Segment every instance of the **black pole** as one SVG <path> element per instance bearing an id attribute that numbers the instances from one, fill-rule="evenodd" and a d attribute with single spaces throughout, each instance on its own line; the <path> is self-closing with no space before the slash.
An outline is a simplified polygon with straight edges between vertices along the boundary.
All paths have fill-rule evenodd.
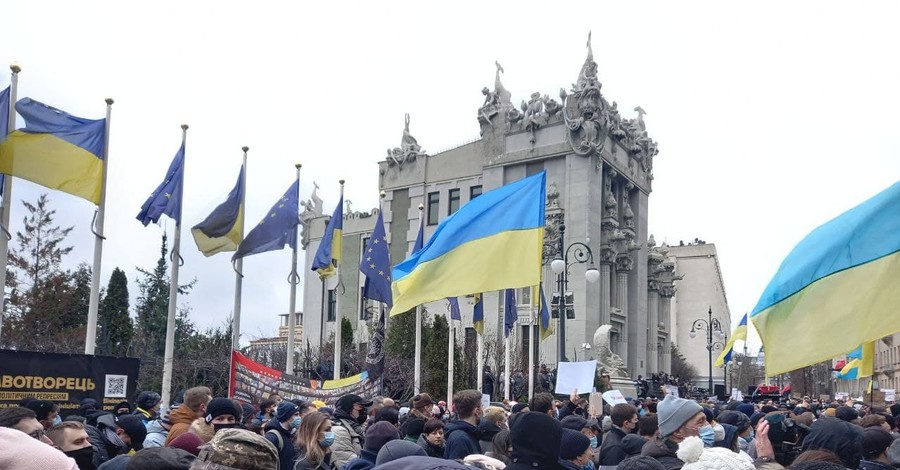
<path id="1" fill-rule="evenodd" d="M 713 338 L 712 315 L 711 306 L 708 312 L 707 337 L 708 361 L 709 369 L 708 386 L 709 394 L 713 394 L 713 387 L 712 366 L 713 362 L 712 355 Z"/>
<path id="2" fill-rule="evenodd" d="M 558 276 L 557 280 L 559 295 L 558 305 L 560 322 L 559 323 L 559 330 L 558 339 L 559 341 L 558 352 L 560 362 L 567 362 L 565 348 L 566 320 L 566 311 L 565 288 L 567 284 L 567 267 L 568 269 L 567 255 L 564 251 L 564 242 L 565 224 L 560 224 L 559 230 L 560 234 L 558 245 L 558 256 L 564 261 L 565 265 L 562 272 Z"/>

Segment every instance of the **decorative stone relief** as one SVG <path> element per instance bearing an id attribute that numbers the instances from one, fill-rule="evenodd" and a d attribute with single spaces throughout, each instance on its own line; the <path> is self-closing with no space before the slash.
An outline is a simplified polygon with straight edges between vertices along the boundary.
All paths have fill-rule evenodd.
<path id="1" fill-rule="evenodd" d="M 317 196 L 318 184 L 313 181 L 314 188 L 309 200 L 299 202 L 302 209 L 299 217 L 301 226 L 301 246 L 305 249 L 309 242 L 309 225 L 312 220 L 323 215 L 323 200 Z"/>
<path id="2" fill-rule="evenodd" d="M 388 149 L 387 154 L 387 161 L 390 166 L 397 166 L 399 169 L 405 162 L 415 161 L 420 157 L 427 157 L 426 153 L 418 144 L 416 140 L 410 133 L 409 129 L 410 119 L 408 112 L 405 116 L 405 124 L 400 147 L 392 149 Z"/>
<path id="3" fill-rule="evenodd" d="M 623 224 L 626 229 L 634 229 L 634 219 L 635 215 L 631 207 L 630 201 L 630 197 L 631 191 L 634 187 L 632 183 L 628 182 L 624 187 L 623 198 Z"/>

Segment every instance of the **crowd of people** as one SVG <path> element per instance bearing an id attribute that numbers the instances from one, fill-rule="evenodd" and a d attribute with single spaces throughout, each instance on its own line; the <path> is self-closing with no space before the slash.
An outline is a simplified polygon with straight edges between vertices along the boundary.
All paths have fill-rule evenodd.
<path id="1" fill-rule="evenodd" d="M 330 406 L 318 400 L 287 399 L 274 394 L 256 405 L 213 396 L 209 388 L 200 386 L 177 394 L 172 405 L 162 411 L 159 393 L 142 391 L 133 403 L 123 402 L 106 412 L 96 400 L 87 399 L 63 420 L 54 402 L 25 399 L 19 406 L 0 410 L 0 470 L 139 470 L 143 469 L 270 470 L 354 470 L 473 469 L 630 470 L 773 469 L 822 470 L 847 469 L 880 470 L 900 468 L 900 442 L 897 438 L 900 404 L 880 408 L 850 401 L 819 402 L 808 398 L 765 403 L 701 401 L 672 396 L 630 399 L 595 410 L 576 390 L 563 402 L 546 392 L 537 393 L 526 403 L 504 403 L 500 406 L 483 406 L 481 390 L 457 391 L 450 406 L 422 392 L 401 403 L 386 397 L 367 398 L 347 393 Z"/>

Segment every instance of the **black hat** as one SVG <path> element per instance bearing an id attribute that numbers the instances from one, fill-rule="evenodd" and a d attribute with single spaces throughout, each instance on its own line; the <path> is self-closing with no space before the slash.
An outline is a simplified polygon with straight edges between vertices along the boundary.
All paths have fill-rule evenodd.
<path id="1" fill-rule="evenodd" d="M 745 413 L 737 411 L 725 411 L 720 413 L 717 419 L 719 423 L 732 425 L 736 427 L 738 434 L 744 433 L 750 426 L 750 420 Z"/>
<path id="2" fill-rule="evenodd" d="M 52 401 L 36 400 L 30 400 L 23 406 L 30 409 L 36 413 L 38 421 L 46 420 L 51 412 L 54 410 L 55 405 Z"/>
<path id="3" fill-rule="evenodd" d="M 851 407 L 845 406 L 841 406 L 836 409 L 835 413 L 835 417 L 844 421 L 850 422 L 859 418 L 859 415 L 856 409 Z"/>
<path id="4" fill-rule="evenodd" d="M 365 434 L 364 449 L 376 454 L 389 441 L 401 439 L 400 433 L 396 427 L 390 423 L 385 421 L 380 421 L 367 428 Z"/>
<path id="5" fill-rule="evenodd" d="M 135 403 L 136 406 L 141 408 L 145 410 L 148 410 L 160 403 L 161 399 L 160 395 L 158 393 L 151 391 L 142 391 L 139 395 Z"/>
<path id="6" fill-rule="evenodd" d="M 236 420 L 241 417 L 241 412 L 234 403 L 233 401 L 227 398 L 217 397 L 210 401 L 207 406 L 205 419 L 206 423 L 210 423 L 214 419 L 219 416 L 226 415 L 232 415 Z"/>
<path id="7" fill-rule="evenodd" d="M 532 412 L 520 413 L 513 423 L 510 432 L 510 439 L 513 449 L 511 457 L 513 462 L 521 462 L 527 465 L 545 466 L 556 468 L 559 457 L 562 432 L 562 428 L 560 422 L 545 413 Z"/>
<path id="8" fill-rule="evenodd" d="M 512 406 L 511 411 L 513 414 L 521 412 L 524 408 L 527 408 L 527 403 L 516 403 L 516 404 Z"/>
<path id="9" fill-rule="evenodd" d="M 870 427 L 863 430 L 862 447 L 864 457 L 869 460 L 873 460 L 888 449 L 893 441 L 892 436 L 882 428 L 878 427 Z"/>
<path id="10" fill-rule="evenodd" d="M 136 451 L 140 451 L 143 447 L 143 443 L 147 433 L 146 428 L 141 419 L 137 416 L 128 414 L 119 417 L 116 421 L 116 426 L 123 430 L 129 437 L 131 441 L 131 447 Z"/>
<path id="11" fill-rule="evenodd" d="M 372 400 L 366 400 L 358 395 L 354 394 L 348 394 L 343 396 L 336 402 L 335 407 L 336 409 L 340 409 L 344 411 L 349 413 L 352 409 L 354 404 L 360 404 L 365 407 L 368 407 L 372 405 Z"/>
<path id="12" fill-rule="evenodd" d="M 587 427 L 594 428 L 598 427 L 598 421 L 594 419 L 586 419 L 580 416 L 576 415 L 571 415 L 566 417 L 561 420 L 561 424 L 564 429 L 569 429 L 581 432 L 582 429 Z"/>
<path id="13" fill-rule="evenodd" d="M 299 411 L 299 407 L 293 403 L 284 399 L 277 407 L 275 415 L 276 419 L 280 422 L 284 422 L 291 418 L 293 415 Z"/>
<path id="14" fill-rule="evenodd" d="M 560 459 L 567 460 L 572 460 L 582 455 L 591 445 L 591 441 L 585 435 L 580 432 L 569 429 L 563 429 L 562 434 L 559 455 Z"/>

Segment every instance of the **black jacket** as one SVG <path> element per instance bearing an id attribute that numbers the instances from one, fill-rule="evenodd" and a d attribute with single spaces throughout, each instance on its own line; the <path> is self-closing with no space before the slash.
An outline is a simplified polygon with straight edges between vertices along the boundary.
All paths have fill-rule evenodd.
<path id="1" fill-rule="evenodd" d="M 622 440 L 622 445 L 629 457 L 640 455 L 643 447 L 649 440 L 637 434 L 632 433 L 625 436 Z"/>
<path id="2" fill-rule="evenodd" d="M 609 432 L 605 435 L 600 448 L 600 466 L 616 466 L 628 456 L 623 444 L 623 439 L 627 436 L 623 430 L 616 427 L 612 427 Z"/>
<path id="3" fill-rule="evenodd" d="M 293 470 L 296 457 L 296 451 L 292 440 L 290 431 L 286 430 L 276 418 L 272 418 L 265 426 L 265 438 L 270 442 L 278 449 L 280 465 L 280 470 Z M 277 439 L 280 435 L 281 439 Z"/>
<path id="4" fill-rule="evenodd" d="M 482 453 L 479 441 L 480 434 L 475 426 L 463 420 L 457 420 L 449 423 L 445 426 L 445 440 L 444 459 L 461 459 L 469 455 Z"/>
<path id="5" fill-rule="evenodd" d="M 482 419 L 477 428 L 480 435 L 479 438 L 480 449 L 482 454 L 491 451 L 493 447 L 492 443 L 493 439 L 502 429 L 494 422 L 488 420 Z"/>
<path id="6" fill-rule="evenodd" d="M 437 446 L 428 442 L 424 433 L 420 435 L 420 436 L 417 442 L 418 445 L 423 448 L 428 456 L 432 457 L 443 458 L 444 452 L 444 446 Z"/>
<path id="7" fill-rule="evenodd" d="M 680 470 L 684 464 L 677 456 L 678 444 L 669 440 L 658 437 L 655 439 L 649 440 L 642 449 L 641 455 L 652 457 L 658 461 L 668 470 Z"/>
<path id="8" fill-rule="evenodd" d="M 96 426 L 85 425 L 85 431 L 87 432 L 89 440 L 95 449 L 94 462 L 97 467 L 101 464 L 115 457 L 128 451 L 128 447 L 121 439 L 116 432 L 115 416 L 109 413 L 97 416 L 96 422 Z"/>

